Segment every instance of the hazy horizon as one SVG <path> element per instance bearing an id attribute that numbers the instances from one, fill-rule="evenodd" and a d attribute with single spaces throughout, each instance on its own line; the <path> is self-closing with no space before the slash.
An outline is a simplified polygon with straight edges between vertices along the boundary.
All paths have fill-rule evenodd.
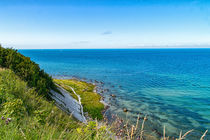
<path id="1" fill-rule="evenodd" d="M 146 46 L 142 47 L 144 46 L 136 47 L 115 47 L 117 48 L 112 47 L 108 48 L 109 47 L 100 48 L 102 47 L 94 48 L 79 47 L 77 48 L 72 47 L 70 48 L 71 47 L 67 48 L 45 48 L 47 47 L 43 48 L 45 47 L 41 48 L 39 47 L 33 48 L 15 48 L 11 46 L 3 46 L 7 48 L 12 48 L 20 50 L 37 50 L 35 49 L 40 50 L 44 49 L 48 50 L 53 49 L 51 50 L 55 49 L 55 50 L 57 49 L 58 50 L 79 49 L 85 49 L 83 50 L 88 49 L 86 50 L 90 49 L 94 49 L 92 50 L 97 49 L 210 49 L 210 45 L 196 45 L 194 46 L 176 46 L 178 47 L 174 46 L 161 46 L 163 47 L 159 46 Z"/>

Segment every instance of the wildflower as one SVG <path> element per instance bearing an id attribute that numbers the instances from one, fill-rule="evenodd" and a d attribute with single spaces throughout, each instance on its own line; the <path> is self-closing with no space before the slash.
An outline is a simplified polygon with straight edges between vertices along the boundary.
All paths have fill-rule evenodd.
<path id="1" fill-rule="evenodd" d="M 7 121 L 10 122 L 13 120 L 11 118 L 7 118 Z"/>
<path id="2" fill-rule="evenodd" d="M 3 115 L 1 118 L 3 121 L 5 119 Z"/>
<path id="3" fill-rule="evenodd" d="M 5 122 L 7 126 L 9 122 L 9 121 L 7 119 Z"/>

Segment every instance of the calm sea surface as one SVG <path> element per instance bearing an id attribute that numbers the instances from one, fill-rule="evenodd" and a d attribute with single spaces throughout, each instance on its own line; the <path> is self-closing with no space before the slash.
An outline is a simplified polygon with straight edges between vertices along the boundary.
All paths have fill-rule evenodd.
<path id="1" fill-rule="evenodd" d="M 148 115 L 148 129 L 156 130 L 162 133 L 163 126 L 165 125 L 166 127 L 167 134 L 172 135 L 178 134 L 180 130 L 186 131 L 192 129 L 196 130 L 190 135 L 194 138 L 201 135 L 206 129 L 210 129 L 210 49 L 124 49 L 120 50 L 110 49 L 105 50 L 18 50 L 23 54 L 39 64 L 44 70 L 56 78 L 69 78 L 74 77 L 85 78 L 89 80 L 96 80 L 104 82 L 104 88 L 108 88 L 110 89 L 109 93 L 104 93 L 106 97 L 105 101 L 111 104 L 110 111 L 124 118 L 127 116 L 123 111 L 122 108 L 126 107 L 129 111 L 127 117 L 132 123 L 136 120 L 138 113 L 142 113 L 142 115 Z M 116 100 L 112 99 L 109 99 L 111 93 L 117 95 Z M 209 134 L 206 139 L 210 139 Z"/>

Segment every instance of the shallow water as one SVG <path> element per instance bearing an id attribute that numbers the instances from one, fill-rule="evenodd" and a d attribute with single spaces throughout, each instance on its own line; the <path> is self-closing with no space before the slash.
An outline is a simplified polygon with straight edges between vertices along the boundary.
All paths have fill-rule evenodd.
<path id="1" fill-rule="evenodd" d="M 173 136 L 178 134 L 180 130 L 186 131 L 192 129 L 196 131 L 190 135 L 195 139 L 203 133 L 206 129 L 210 129 L 210 49 L 133 49 L 115 50 L 109 49 L 111 50 L 18 50 L 23 54 L 29 57 L 40 65 L 43 69 L 54 77 L 63 77 L 68 78 L 75 77 L 91 79 L 101 81 L 105 83 L 104 88 L 110 88 L 109 94 L 113 94 L 117 95 L 116 100 L 110 99 L 108 93 L 104 93 L 107 98 L 105 100 L 111 104 L 109 111 L 116 113 L 120 116 L 125 118 L 125 114 L 122 109 L 125 107 L 129 110 L 127 117 L 134 123 L 139 112 L 140 113 L 148 115 L 148 123 L 150 127 L 162 132 L 163 127 L 165 124 L 167 134 Z M 210 140 L 210 135 L 206 137 Z"/>

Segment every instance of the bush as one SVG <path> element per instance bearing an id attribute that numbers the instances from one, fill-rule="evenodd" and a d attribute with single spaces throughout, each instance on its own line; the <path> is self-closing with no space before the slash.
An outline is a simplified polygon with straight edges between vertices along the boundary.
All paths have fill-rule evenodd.
<path id="1" fill-rule="evenodd" d="M 26 57 L 21 54 L 17 52 L 17 50 L 12 49 L 8 48 L 4 48 L 0 46 L 0 66 L 4 68 L 8 68 L 15 72 L 15 74 L 21 78 L 22 80 L 26 81 L 29 87 L 34 87 L 38 93 L 47 97 L 49 97 L 48 94 L 51 88 L 52 89 L 56 89 L 56 87 L 53 82 L 52 78 L 46 73 L 42 70 L 41 71 L 39 65 L 32 61 L 31 61 L 29 57 Z"/>

